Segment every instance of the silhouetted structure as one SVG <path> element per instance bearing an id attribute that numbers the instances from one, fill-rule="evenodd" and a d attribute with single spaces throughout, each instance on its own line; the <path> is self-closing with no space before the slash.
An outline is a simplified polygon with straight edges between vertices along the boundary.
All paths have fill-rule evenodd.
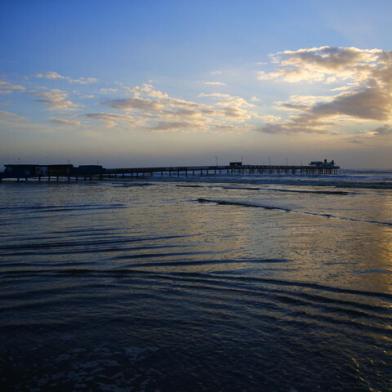
<path id="1" fill-rule="evenodd" d="M 14 165 L 8 164 L 5 165 L 5 170 L 2 177 L 23 178 L 30 177 L 34 177 L 38 175 L 37 167 L 39 167 L 37 165 L 27 164 L 12 164 Z"/>
<path id="2" fill-rule="evenodd" d="M 314 161 L 310 162 L 310 166 L 322 167 L 329 168 L 327 167 L 332 167 L 332 169 L 335 165 L 334 160 L 330 161 L 330 162 L 325 159 L 323 160 L 325 161 Z"/>
<path id="3" fill-rule="evenodd" d="M 52 177 L 58 181 L 62 178 L 66 178 L 69 182 L 72 178 L 78 180 L 80 177 L 86 179 L 104 175 L 105 170 L 102 166 L 96 165 L 83 165 L 75 167 L 71 164 L 38 165 L 36 164 L 6 164 L 4 173 L 0 173 L 0 182 L 2 178 L 15 178 L 19 181 L 21 179 L 37 178 L 40 182 L 43 177 L 49 181 L 50 181 Z"/>
<path id="4" fill-rule="evenodd" d="M 99 165 L 83 165 L 76 167 L 70 164 L 46 165 L 22 164 L 6 164 L 4 173 L 0 173 L 0 179 L 5 178 L 25 179 L 26 181 L 30 178 L 37 178 L 39 182 L 43 178 L 50 182 L 53 177 L 57 182 L 61 179 L 71 180 L 88 179 L 98 179 L 119 177 L 141 177 L 159 175 L 160 177 L 183 176 L 233 175 L 271 175 L 275 174 L 282 175 L 327 175 L 336 174 L 340 166 L 336 166 L 334 161 L 325 161 L 313 161 L 308 165 L 245 165 L 241 162 L 232 162 L 228 165 L 202 166 L 151 167 L 137 168 L 124 168 L 106 169 Z"/>
<path id="5" fill-rule="evenodd" d="M 82 176 L 92 176 L 101 175 L 103 174 L 105 170 L 102 166 L 98 165 L 81 165 L 76 168 L 73 169 L 73 173 L 74 175 L 76 174 Z"/>
<path id="6" fill-rule="evenodd" d="M 241 161 L 238 161 L 234 162 L 230 162 L 229 166 L 232 167 L 240 167 L 242 166 L 242 162 Z"/>

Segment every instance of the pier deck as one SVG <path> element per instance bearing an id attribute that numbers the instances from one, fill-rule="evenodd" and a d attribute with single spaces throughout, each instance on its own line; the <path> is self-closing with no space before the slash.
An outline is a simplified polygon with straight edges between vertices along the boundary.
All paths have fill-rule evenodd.
<path id="1" fill-rule="evenodd" d="M 111 176 L 125 175 L 132 176 L 151 176 L 155 174 L 162 176 L 186 176 L 195 175 L 199 176 L 216 175 L 266 175 L 270 174 L 299 175 L 328 175 L 337 174 L 339 166 L 321 166 L 303 165 L 299 166 L 291 165 L 241 165 L 237 166 L 225 165 L 215 165 L 213 166 L 187 166 L 165 167 L 124 168 L 106 169 L 104 174 Z"/>

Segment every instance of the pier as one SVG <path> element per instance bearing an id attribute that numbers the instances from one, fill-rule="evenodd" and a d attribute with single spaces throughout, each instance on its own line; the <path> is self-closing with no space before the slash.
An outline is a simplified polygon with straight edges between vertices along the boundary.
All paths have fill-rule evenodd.
<path id="1" fill-rule="evenodd" d="M 162 178 L 166 177 L 213 176 L 252 176 L 275 175 L 311 176 L 332 175 L 337 174 L 340 167 L 335 165 L 334 161 L 329 161 L 325 160 L 321 161 L 312 162 L 308 165 L 260 165 L 242 164 L 242 162 L 232 162 L 228 165 L 194 166 L 175 166 L 153 167 L 121 168 L 106 169 L 101 166 L 95 165 L 86 165 L 75 167 L 72 165 L 59 165 L 9 164 L 5 165 L 6 169 L 3 173 L 0 173 L 0 181 L 4 179 L 13 179 L 17 181 L 33 179 L 39 181 L 54 182 L 65 181 L 102 180 L 106 178 L 136 178 L 157 177 Z"/>
<path id="2" fill-rule="evenodd" d="M 210 175 L 221 176 L 250 175 L 302 175 L 306 176 L 317 175 L 329 175 L 336 174 L 340 168 L 334 165 L 323 166 L 309 165 L 244 165 L 224 165 L 202 166 L 188 166 L 166 167 L 132 168 L 105 169 L 105 175 L 111 177 L 123 176 L 138 177 L 144 177 L 158 175 L 161 177 L 200 176 L 212 176 Z"/>

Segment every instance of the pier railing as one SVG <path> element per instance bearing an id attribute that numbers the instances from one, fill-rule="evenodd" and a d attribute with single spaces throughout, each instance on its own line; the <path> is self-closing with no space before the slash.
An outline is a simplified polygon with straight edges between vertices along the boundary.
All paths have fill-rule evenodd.
<path id="1" fill-rule="evenodd" d="M 106 169 L 105 174 L 111 176 L 121 175 L 138 176 L 159 174 L 162 176 L 184 176 L 195 175 L 199 176 L 210 175 L 260 175 L 273 174 L 296 175 L 326 175 L 337 174 L 339 167 L 330 165 L 326 166 L 315 166 L 307 165 L 303 166 L 287 165 L 242 165 L 238 166 L 222 165 L 217 165 L 213 166 L 189 166 L 137 168 L 126 168 Z"/>

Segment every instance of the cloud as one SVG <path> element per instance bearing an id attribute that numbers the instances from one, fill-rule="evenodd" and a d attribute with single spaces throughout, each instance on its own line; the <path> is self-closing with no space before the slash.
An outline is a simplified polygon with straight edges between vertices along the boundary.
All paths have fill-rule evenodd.
<path id="1" fill-rule="evenodd" d="M 16 122 L 23 123 L 26 121 L 25 118 L 15 113 L 4 111 L 0 111 L 0 120 L 1 122 L 12 123 Z"/>
<path id="2" fill-rule="evenodd" d="M 231 96 L 230 94 L 217 92 L 212 92 L 214 93 L 201 93 L 197 96 L 201 97 L 218 98 L 227 98 Z"/>
<path id="3" fill-rule="evenodd" d="M 209 103 L 186 100 L 170 96 L 168 93 L 158 90 L 151 84 L 143 84 L 143 85 L 130 88 L 127 91 L 133 96 L 125 98 L 112 99 L 105 102 L 105 104 L 128 115 L 132 115 L 141 128 L 153 130 L 174 130 L 203 129 L 203 130 L 216 128 L 217 129 L 229 128 L 231 125 L 244 126 L 246 121 L 254 117 L 251 110 L 254 105 L 240 97 L 219 93 L 200 94 L 199 98 L 207 98 L 210 102 Z"/>
<path id="4" fill-rule="evenodd" d="M 65 79 L 65 77 L 56 72 L 52 71 L 44 73 L 39 73 L 35 75 L 35 77 L 43 79 L 54 80 L 61 80 Z"/>
<path id="5" fill-rule="evenodd" d="M 95 78 L 91 77 L 81 77 L 77 79 L 74 79 L 70 77 L 62 75 L 57 72 L 53 71 L 48 71 L 50 72 L 38 73 L 34 76 L 39 79 L 56 80 L 63 80 L 68 82 L 72 84 L 78 84 L 82 85 L 93 84 L 99 81 Z"/>
<path id="6" fill-rule="evenodd" d="M 392 52 L 387 52 L 377 49 L 340 48 L 324 46 L 319 48 L 300 49 L 295 51 L 285 51 L 272 56 L 272 62 L 277 66 L 277 70 L 262 74 L 260 79 L 264 79 L 284 81 L 289 83 L 301 81 L 319 82 L 319 87 L 327 88 L 331 81 L 343 83 L 340 87 L 329 88 L 328 94 L 324 96 L 291 96 L 289 100 L 284 102 L 280 101 L 276 102 L 276 107 L 281 110 L 294 112 L 294 114 L 278 123 L 267 123 L 261 126 L 259 130 L 270 133 L 335 133 L 341 131 L 344 126 L 344 122 L 349 125 L 360 123 L 389 122 L 392 118 Z"/>
<path id="7" fill-rule="evenodd" d="M 80 121 L 75 119 L 69 119 L 57 118 L 53 118 L 49 121 L 52 123 L 56 125 L 65 126 L 71 126 L 75 127 L 76 126 L 80 126 Z"/>
<path id="8" fill-rule="evenodd" d="M 159 103 L 151 100 L 138 98 L 127 98 L 123 99 L 115 99 L 107 102 L 113 108 L 121 109 L 126 110 L 130 110 L 155 111 L 159 110 L 163 107 Z"/>
<path id="9" fill-rule="evenodd" d="M 392 105 L 391 92 L 381 89 L 377 86 L 356 89 L 348 93 L 343 93 L 333 97 L 325 97 L 310 105 L 305 103 L 299 99 L 297 103 L 293 100 L 286 102 L 279 102 L 280 107 L 291 110 L 294 110 L 297 114 L 284 121 L 279 124 L 267 124 L 259 129 L 269 133 L 299 133 L 334 133 L 343 127 L 343 119 L 353 124 L 357 122 L 376 121 L 382 122 L 390 120 L 392 115 Z"/>
<path id="10" fill-rule="evenodd" d="M 115 127 L 124 122 L 129 124 L 133 124 L 135 122 L 133 118 L 134 117 L 132 117 L 128 115 L 124 115 L 113 113 L 88 113 L 84 115 L 86 118 L 100 121 L 104 122 L 106 128 L 111 128 Z"/>
<path id="11" fill-rule="evenodd" d="M 67 77 L 67 80 L 71 83 L 84 85 L 89 84 L 93 84 L 97 82 L 99 80 L 93 77 L 81 77 L 78 79 L 68 79 Z"/>
<path id="12" fill-rule="evenodd" d="M 372 144 L 378 147 L 382 142 L 382 146 L 385 147 L 391 145 L 392 147 L 392 124 L 385 124 L 379 127 L 361 131 L 355 135 L 348 138 L 348 142 L 352 144 L 367 145 Z"/>
<path id="13" fill-rule="evenodd" d="M 7 94 L 17 92 L 21 92 L 25 91 L 25 87 L 21 85 L 9 83 L 9 82 L 2 80 L 0 80 L 0 94 Z"/>
<path id="14" fill-rule="evenodd" d="M 39 101 L 47 104 L 50 110 L 70 110 L 78 108 L 79 106 L 70 100 L 68 98 L 68 94 L 65 90 L 54 89 L 52 90 L 36 93 L 34 94 L 39 97 Z"/>
<path id="15" fill-rule="evenodd" d="M 52 129 L 48 127 L 48 124 L 44 122 L 39 122 L 33 121 L 18 114 L 12 112 L 0 111 L 0 131 L 4 137 L 8 133 L 11 142 L 11 146 L 15 146 L 15 132 L 21 132 L 21 134 L 25 135 L 29 133 L 34 133 L 34 135 L 46 135 L 52 131 Z M 4 141 L 2 138 L 2 142 Z"/>
<path id="16" fill-rule="evenodd" d="M 278 110 L 293 111 L 302 111 L 307 110 L 317 103 L 328 102 L 332 100 L 334 96 L 306 95 L 291 95 L 287 101 L 279 101 L 275 102 L 275 106 Z"/>
<path id="17" fill-rule="evenodd" d="M 297 134 L 301 133 L 314 134 L 322 134 L 331 133 L 328 129 L 329 123 L 320 120 L 316 118 L 310 118 L 298 116 L 285 121 L 280 121 L 274 118 L 268 119 L 265 124 L 255 130 L 270 134 Z"/>
<path id="18" fill-rule="evenodd" d="M 331 83 L 341 80 L 345 80 L 352 79 L 358 81 L 365 80 L 383 56 L 384 52 L 379 49 L 360 49 L 353 47 L 338 47 L 324 46 L 316 48 L 308 48 L 279 52 L 271 56 L 272 63 L 277 66 L 276 70 L 271 72 L 261 71 L 256 75 L 259 80 L 278 80 L 291 83 L 304 82 L 322 82 Z"/>
<path id="19" fill-rule="evenodd" d="M 202 83 L 205 84 L 203 85 L 210 87 L 221 87 L 226 86 L 226 84 L 222 82 L 216 81 L 206 81 Z"/>
<path id="20" fill-rule="evenodd" d="M 374 136 L 382 136 L 380 137 L 387 136 L 391 136 L 392 138 L 392 125 L 385 125 L 380 127 L 379 127 L 371 131 L 370 134 Z"/>
<path id="21" fill-rule="evenodd" d="M 144 84 L 130 88 L 126 89 L 128 91 L 136 98 L 149 97 L 160 99 L 164 99 L 169 97 L 168 94 L 160 90 L 157 90 L 152 84 L 148 83 L 144 83 Z"/>
<path id="22" fill-rule="evenodd" d="M 382 89 L 380 86 L 376 85 L 376 86 L 360 88 L 351 92 L 338 95 L 332 101 L 325 103 L 317 103 L 308 111 L 311 115 L 319 117 L 325 117 L 338 114 L 339 115 L 345 115 L 363 119 L 366 119 L 382 121 L 387 120 L 390 118 L 392 111 L 392 102 L 391 91 Z"/>
<path id="23" fill-rule="evenodd" d="M 102 94 L 108 95 L 115 94 L 119 92 L 119 89 L 117 88 L 100 88 L 99 91 Z"/>
<path id="24" fill-rule="evenodd" d="M 178 121 L 162 121 L 150 127 L 150 129 L 155 130 L 165 131 L 166 130 L 177 130 L 186 129 L 190 127 L 191 125 L 190 123 L 183 121 L 184 122 Z"/>

